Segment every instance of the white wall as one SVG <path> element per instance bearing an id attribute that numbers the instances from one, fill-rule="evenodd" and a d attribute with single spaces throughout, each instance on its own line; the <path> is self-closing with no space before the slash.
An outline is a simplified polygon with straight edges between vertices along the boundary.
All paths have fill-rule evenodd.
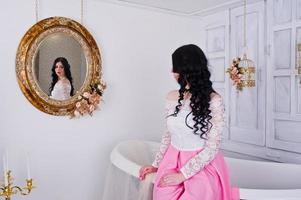
<path id="1" fill-rule="evenodd" d="M 198 20 L 134 8 L 124 7 L 93 0 L 89 0 L 85 7 L 84 24 L 91 32 L 98 44 L 102 54 L 104 78 L 108 85 L 100 111 L 96 112 L 94 116 L 71 120 L 66 117 L 57 117 L 45 114 L 41 112 L 31 105 L 23 95 L 17 83 L 15 73 L 15 55 L 19 42 L 27 30 L 35 23 L 34 6 L 34 1 L 12 0 L 1 2 L 0 13 L 1 26 L 0 37 L 0 94 L 0 156 L 7 148 L 9 156 L 9 164 L 15 176 L 15 182 L 21 185 L 26 177 L 25 152 L 30 154 L 32 174 L 36 188 L 29 197 L 16 196 L 12 199 L 51 200 L 96 200 L 101 198 L 102 190 L 110 151 L 119 141 L 129 139 L 140 139 L 159 140 L 164 126 L 163 122 L 164 98 L 168 90 L 175 89 L 176 85 L 170 73 L 171 67 L 171 54 L 175 48 L 183 44 L 190 43 L 200 44 L 201 39 L 200 28 L 200 21 Z M 52 16 L 60 16 L 69 17 L 79 21 L 80 17 L 80 1 L 68 0 L 54 0 L 50 1 L 40 0 L 40 19 Z"/>

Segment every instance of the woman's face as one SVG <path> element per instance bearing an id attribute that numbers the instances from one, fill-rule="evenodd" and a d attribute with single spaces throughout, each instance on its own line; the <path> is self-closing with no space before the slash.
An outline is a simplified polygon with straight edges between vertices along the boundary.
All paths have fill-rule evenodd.
<path id="1" fill-rule="evenodd" d="M 58 77 L 61 78 L 65 77 L 65 73 L 63 64 L 61 62 L 57 62 L 55 66 L 55 71 Z"/>

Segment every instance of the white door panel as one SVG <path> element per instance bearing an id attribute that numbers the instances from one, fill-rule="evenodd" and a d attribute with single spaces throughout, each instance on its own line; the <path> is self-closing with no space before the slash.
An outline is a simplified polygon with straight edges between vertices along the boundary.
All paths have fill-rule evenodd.
<path id="1" fill-rule="evenodd" d="M 274 63 L 274 67 L 277 69 L 288 69 L 291 65 L 291 29 L 286 29 L 282 30 L 276 31 L 274 33 L 274 49 L 273 47 L 275 58 Z"/>
<path id="2" fill-rule="evenodd" d="M 298 66 L 297 53 L 297 45 L 301 39 L 300 18 L 300 8 L 301 4 L 300 0 L 269 0 L 267 5 L 268 17 L 268 30 L 267 37 L 269 44 L 271 47 L 271 53 L 268 59 L 268 68 L 269 70 L 267 78 L 268 103 L 268 115 L 267 146 L 275 149 L 279 149 L 294 152 L 301 153 L 301 92 L 299 75 L 298 77 L 296 71 Z M 281 16 L 278 16 L 280 9 L 282 13 Z"/>
<path id="3" fill-rule="evenodd" d="M 265 73 L 264 44 L 264 2 L 258 2 L 260 3 L 250 4 L 247 8 L 247 28 L 246 32 L 247 38 L 247 45 L 248 47 L 247 52 L 248 58 L 254 61 L 256 69 L 256 86 L 252 88 L 244 88 L 242 92 L 237 92 L 235 87 L 230 86 L 230 100 L 229 98 L 231 115 L 230 132 L 230 140 L 262 146 L 265 146 L 265 79 L 259 77 L 257 73 L 261 73 L 262 77 Z M 230 22 L 231 24 L 230 51 L 231 59 L 238 56 L 242 57 L 244 50 L 243 43 L 244 45 L 243 7 L 239 7 L 231 10 L 231 15 Z"/>
<path id="4" fill-rule="evenodd" d="M 301 0 L 297 0 L 297 7 L 296 5 L 297 9 L 297 16 L 296 14 L 297 20 L 301 20 Z"/>
<path id="5" fill-rule="evenodd" d="M 274 24 L 282 24 L 291 22 L 292 16 L 292 1 L 290 0 L 274 0 L 273 8 L 272 8 L 274 11 Z"/>

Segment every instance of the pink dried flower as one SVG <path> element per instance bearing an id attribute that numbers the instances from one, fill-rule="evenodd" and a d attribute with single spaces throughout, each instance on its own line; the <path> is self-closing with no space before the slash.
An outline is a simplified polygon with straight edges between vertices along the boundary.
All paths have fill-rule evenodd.
<path id="1" fill-rule="evenodd" d="M 89 108 L 89 113 L 92 113 L 96 108 L 94 105 L 90 105 Z"/>
<path id="2" fill-rule="evenodd" d="M 79 117 L 80 115 L 79 111 L 75 110 L 74 113 L 75 118 L 76 117 Z"/>
<path id="3" fill-rule="evenodd" d="M 84 92 L 83 95 L 85 98 L 88 98 L 92 95 L 90 93 L 86 92 Z"/>
<path id="4" fill-rule="evenodd" d="M 78 113 L 85 114 L 89 112 L 89 105 L 87 100 L 83 99 L 79 102 L 77 103 L 80 103 L 80 106 L 76 109 L 80 112 Z"/>
<path id="5" fill-rule="evenodd" d="M 92 105 L 96 105 L 100 103 L 100 95 L 98 93 L 94 92 L 90 95 L 89 99 L 89 103 L 94 104 Z"/>

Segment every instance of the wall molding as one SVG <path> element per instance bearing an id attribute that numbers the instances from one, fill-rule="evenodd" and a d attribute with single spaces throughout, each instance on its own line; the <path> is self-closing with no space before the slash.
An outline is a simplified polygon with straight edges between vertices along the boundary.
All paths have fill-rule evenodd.
<path id="1" fill-rule="evenodd" d="M 203 9 L 189 13 L 185 12 L 181 12 L 170 9 L 157 7 L 153 6 L 149 6 L 141 4 L 128 2 L 119 0 L 93 0 L 96 1 L 102 1 L 102 2 L 114 4 L 122 6 L 133 7 L 162 13 L 174 15 L 185 17 L 194 18 L 198 18 L 212 14 L 227 9 L 238 7 L 243 5 L 243 1 L 239 0 L 232 0 L 227 2 L 207 9 Z M 266 1 L 264 0 L 248 0 L 248 4 L 251 4 L 256 3 L 262 1 Z"/>

